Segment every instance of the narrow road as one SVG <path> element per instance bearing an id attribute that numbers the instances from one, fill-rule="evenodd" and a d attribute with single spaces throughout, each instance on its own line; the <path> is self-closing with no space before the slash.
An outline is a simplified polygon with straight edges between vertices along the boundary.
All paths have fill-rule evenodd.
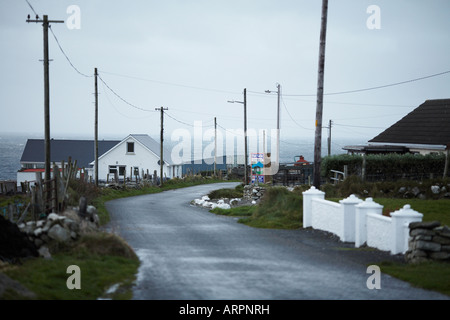
<path id="1" fill-rule="evenodd" d="M 288 230 L 272 230 L 252 228 L 236 222 L 236 218 L 217 216 L 204 209 L 190 205 L 190 201 L 205 195 L 212 190 L 226 187 L 233 188 L 237 183 L 221 183 L 186 188 L 154 194 L 116 200 L 106 203 L 111 216 L 111 222 L 108 227 L 122 236 L 135 250 L 142 262 L 133 293 L 133 299 L 196 300 L 250 300 L 365 299 L 449 299 L 444 295 L 412 287 L 407 283 L 381 273 L 381 289 L 368 289 L 366 282 L 372 273 L 367 273 L 367 266 L 375 259 L 396 259 L 388 254 L 357 250 L 353 250 L 351 244 L 343 244 L 331 235 L 310 229 Z"/>

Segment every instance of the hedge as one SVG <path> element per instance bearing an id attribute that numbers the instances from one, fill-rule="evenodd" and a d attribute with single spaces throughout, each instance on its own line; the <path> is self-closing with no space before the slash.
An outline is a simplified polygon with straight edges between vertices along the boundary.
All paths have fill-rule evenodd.
<path id="1" fill-rule="evenodd" d="M 393 154 L 380 154 L 366 155 L 366 174 L 365 176 L 367 180 L 395 180 L 400 178 L 411 179 L 415 179 L 430 178 L 430 176 L 438 177 L 442 177 L 444 171 L 445 161 L 445 155 L 441 153 L 439 154 L 429 154 L 425 155 L 415 154 Z M 321 168 L 321 172 L 322 176 L 329 178 L 333 176 L 330 170 L 344 171 L 344 165 L 347 165 L 347 169 L 348 175 L 352 175 L 361 176 L 363 163 L 363 157 L 360 155 L 352 155 L 344 154 L 325 157 L 322 159 Z"/>

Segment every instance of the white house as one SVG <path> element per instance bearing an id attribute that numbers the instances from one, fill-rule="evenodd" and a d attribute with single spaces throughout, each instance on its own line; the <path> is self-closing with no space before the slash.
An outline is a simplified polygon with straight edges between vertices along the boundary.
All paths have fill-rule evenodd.
<path id="1" fill-rule="evenodd" d="M 106 180 L 114 178 L 117 172 L 119 180 L 127 179 L 134 180 L 137 176 L 142 179 L 146 174 L 153 175 L 155 170 L 160 177 L 160 144 L 146 134 L 131 134 L 106 152 L 101 155 L 98 160 L 99 164 L 98 175 L 99 173 L 99 180 Z M 167 150 L 163 150 L 163 174 L 164 178 L 182 177 L 182 168 L 181 164 L 174 164 L 171 159 L 171 153 Z M 94 170 L 95 160 L 90 163 L 92 173 Z"/>
<path id="2" fill-rule="evenodd" d="M 153 176 L 155 169 L 159 178 L 160 174 L 160 144 L 146 134 L 131 134 L 121 141 L 117 140 L 98 140 L 99 164 L 99 181 L 105 181 L 115 177 L 116 171 L 120 180 L 127 179 L 135 180 L 137 178 L 141 179 L 148 174 Z M 50 161 L 61 167 L 61 163 L 69 160 L 76 161 L 77 168 L 84 168 L 89 176 L 93 178 L 95 161 L 94 154 L 94 148 L 95 144 L 93 140 L 61 140 L 51 139 L 51 150 Z M 36 173 L 43 173 L 45 160 L 43 139 L 29 139 L 24 149 L 21 159 L 21 168 L 17 174 L 17 184 L 27 181 L 30 182 L 35 180 Z M 182 177 L 182 165 L 173 163 L 171 159 L 171 154 L 168 150 L 163 150 L 164 163 L 163 168 L 163 177 L 167 178 Z"/>

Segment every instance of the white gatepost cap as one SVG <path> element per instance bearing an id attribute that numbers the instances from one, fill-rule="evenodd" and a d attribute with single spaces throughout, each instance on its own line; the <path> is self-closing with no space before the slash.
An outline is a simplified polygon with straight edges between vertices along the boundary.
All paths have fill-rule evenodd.
<path id="1" fill-rule="evenodd" d="M 314 194 L 319 195 L 319 194 L 321 195 L 326 193 L 322 191 L 315 188 L 315 186 L 313 186 L 308 190 L 303 192 L 303 194 Z"/>
<path id="2" fill-rule="evenodd" d="M 357 207 L 362 208 L 371 208 L 376 209 L 383 208 L 383 206 L 373 201 L 373 198 L 369 197 L 367 198 L 366 198 L 364 202 L 361 202 L 361 203 L 357 205 Z"/>
<path id="3" fill-rule="evenodd" d="M 353 194 L 350 195 L 350 196 L 344 199 L 339 201 L 340 203 L 347 204 L 353 204 L 362 202 L 362 200 L 357 197 Z"/>
<path id="4" fill-rule="evenodd" d="M 422 218 L 423 216 L 424 215 L 420 213 L 410 208 L 412 207 L 408 204 L 407 203 L 404 207 L 399 210 L 396 211 L 391 213 L 391 216 L 399 217 L 416 218 Z"/>

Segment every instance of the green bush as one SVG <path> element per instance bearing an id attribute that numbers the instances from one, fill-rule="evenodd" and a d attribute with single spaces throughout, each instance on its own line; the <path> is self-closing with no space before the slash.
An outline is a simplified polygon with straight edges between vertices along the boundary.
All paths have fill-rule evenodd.
<path id="1" fill-rule="evenodd" d="M 365 172 L 367 180 L 395 180 L 404 178 L 407 179 L 411 178 L 420 180 L 430 178 L 430 173 L 436 177 L 442 177 L 445 163 L 445 154 L 429 154 L 425 155 L 415 154 L 398 154 L 392 153 L 390 154 L 374 154 L 365 156 L 366 164 L 366 170 Z M 344 171 L 344 166 L 347 165 L 347 171 L 348 175 L 352 175 L 361 176 L 363 164 L 363 156 L 359 155 L 352 155 L 344 154 L 324 157 L 321 164 L 321 175 L 328 178 L 335 176 L 330 170 Z"/>

